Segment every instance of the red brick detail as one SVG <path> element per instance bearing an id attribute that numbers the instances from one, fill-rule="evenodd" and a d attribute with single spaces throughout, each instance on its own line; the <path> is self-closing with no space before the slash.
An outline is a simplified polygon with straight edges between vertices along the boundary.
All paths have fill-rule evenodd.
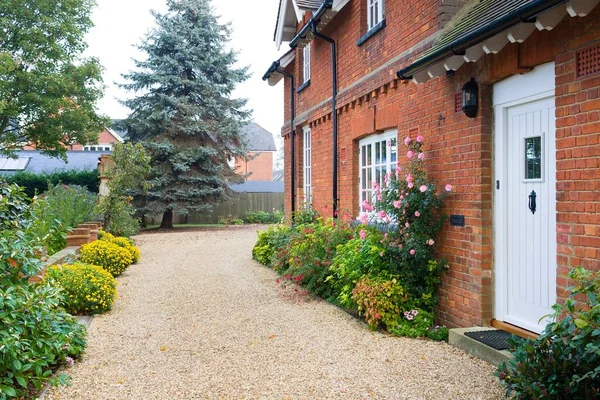
<path id="1" fill-rule="evenodd" d="M 596 45 L 588 47 L 584 49 L 577 51 L 576 56 L 576 71 L 577 77 L 581 77 L 591 75 L 600 72 L 600 44 L 596 44 Z"/>

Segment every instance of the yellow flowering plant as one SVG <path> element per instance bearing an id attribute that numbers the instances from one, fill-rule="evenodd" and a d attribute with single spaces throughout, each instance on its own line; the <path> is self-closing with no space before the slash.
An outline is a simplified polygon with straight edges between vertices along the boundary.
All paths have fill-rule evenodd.
<path id="1" fill-rule="evenodd" d="M 141 253 L 138 247 L 134 245 L 133 241 L 131 239 L 124 237 L 116 237 L 109 233 L 104 232 L 100 240 L 103 240 L 115 244 L 128 250 L 131 254 L 134 264 L 140 261 Z"/>
<path id="2" fill-rule="evenodd" d="M 80 259 L 83 263 L 87 263 L 100 266 L 110 273 L 115 277 L 123 273 L 129 265 L 133 264 L 133 259 L 131 251 L 116 244 L 103 240 L 98 240 L 91 243 L 83 245 L 80 250 Z"/>
<path id="3" fill-rule="evenodd" d="M 45 275 L 45 280 L 53 286 L 58 287 L 62 290 L 63 298 L 62 305 L 66 311 L 74 315 L 81 314 L 96 314 L 103 313 L 111 309 L 117 294 L 116 290 L 117 282 L 111 274 L 99 266 L 81 263 L 50 266 Z"/>

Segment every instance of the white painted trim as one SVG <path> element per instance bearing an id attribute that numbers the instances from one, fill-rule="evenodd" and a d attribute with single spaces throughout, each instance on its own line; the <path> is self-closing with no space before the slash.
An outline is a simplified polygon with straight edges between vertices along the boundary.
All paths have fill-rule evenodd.
<path id="1" fill-rule="evenodd" d="M 106 129 L 115 139 L 121 143 L 124 143 L 124 139 L 118 134 L 115 131 L 110 128 L 106 128 Z"/>
<path id="2" fill-rule="evenodd" d="M 303 75 L 303 81 L 301 82 L 305 83 L 309 81 L 311 77 L 311 47 L 310 42 L 302 49 L 303 53 L 303 57 L 302 61 L 303 69 L 302 73 Z"/>
<path id="3" fill-rule="evenodd" d="M 385 13 L 384 0 L 362 0 L 367 2 L 367 30 L 371 29 L 381 22 L 385 17 Z M 375 20 L 371 10 L 372 5 L 376 9 L 378 18 Z M 374 19 L 372 23 L 371 22 L 372 19 Z"/>
<path id="4" fill-rule="evenodd" d="M 332 9 L 337 12 L 338 12 L 345 6 L 349 3 L 349 0 L 334 0 L 332 5 Z"/>
<path id="5" fill-rule="evenodd" d="M 312 202 L 312 133 L 309 124 L 302 127 L 303 133 L 303 175 L 304 205 L 307 209 L 311 206 Z"/>

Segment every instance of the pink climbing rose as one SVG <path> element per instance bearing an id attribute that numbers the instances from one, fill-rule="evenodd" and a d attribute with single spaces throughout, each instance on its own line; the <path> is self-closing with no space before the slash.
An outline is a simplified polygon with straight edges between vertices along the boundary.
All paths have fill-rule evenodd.
<path id="1" fill-rule="evenodd" d="M 412 249 L 409 251 L 410 255 L 415 255 L 416 253 L 417 252 L 413 249 Z"/>
<path id="2" fill-rule="evenodd" d="M 413 157 L 414 155 L 413 151 L 410 151 L 410 149 L 407 153 L 407 158 L 409 158 L 409 159 Z"/>
<path id="3" fill-rule="evenodd" d="M 359 236 L 363 241 L 366 237 L 366 231 L 361 229 L 359 232 Z"/>
<path id="4" fill-rule="evenodd" d="M 428 239 L 430 240 L 426 241 L 427 244 L 431 246 L 436 242 L 432 239 Z"/>
<path id="5" fill-rule="evenodd" d="M 410 137 L 407 136 L 404 140 L 405 145 L 407 146 L 409 145 L 411 141 Z"/>
<path id="6" fill-rule="evenodd" d="M 411 181 L 409 181 L 407 185 L 409 189 L 410 188 L 413 188 L 414 186 L 413 182 Z"/>
<path id="7" fill-rule="evenodd" d="M 399 200 L 395 200 L 397 201 L 393 201 L 393 206 L 396 208 L 400 208 L 401 204 L 401 201 Z"/>
<path id="8" fill-rule="evenodd" d="M 365 213 L 361 215 L 360 220 L 363 225 L 366 225 L 368 222 L 368 214 Z"/>
<path id="9" fill-rule="evenodd" d="M 415 216 L 418 217 L 421 215 L 419 211 L 415 211 Z"/>
<path id="10" fill-rule="evenodd" d="M 418 143 L 419 141 L 419 143 L 423 142 L 424 138 L 420 135 L 418 135 L 416 139 Z"/>
<path id="11" fill-rule="evenodd" d="M 423 194 L 423 192 L 427 191 L 427 186 L 425 185 L 421 185 L 419 189 L 421 193 L 422 192 Z"/>
<path id="12" fill-rule="evenodd" d="M 448 192 L 451 192 L 453 188 L 452 185 L 448 184 L 445 186 L 445 190 Z"/>
<path id="13" fill-rule="evenodd" d="M 387 214 L 385 210 L 381 210 L 379 213 L 379 217 L 383 219 L 387 217 Z"/>
<path id="14" fill-rule="evenodd" d="M 421 152 L 421 153 L 418 154 L 418 159 L 421 160 L 425 159 L 425 154 Z"/>

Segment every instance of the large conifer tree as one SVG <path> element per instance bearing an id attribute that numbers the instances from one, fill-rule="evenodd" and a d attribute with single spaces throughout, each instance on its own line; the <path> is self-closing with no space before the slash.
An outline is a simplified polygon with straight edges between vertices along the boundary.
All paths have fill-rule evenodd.
<path id="1" fill-rule="evenodd" d="M 133 111 L 124 124 L 132 141 L 141 141 L 152 158 L 151 186 L 145 200 L 144 211 L 150 213 L 163 213 L 161 228 L 172 228 L 173 213 L 185 214 L 189 211 L 209 210 L 214 203 L 228 198 L 228 183 L 242 180 L 228 164 L 237 156 L 245 156 L 245 146 L 240 136 L 240 129 L 250 115 L 245 109 L 246 100 L 232 98 L 232 92 L 237 84 L 247 79 L 247 68 L 233 68 L 237 58 L 234 52 L 225 48 L 230 38 L 230 26 L 218 24 L 209 0 L 167 0 L 168 10 L 165 14 L 153 13 L 158 25 L 138 47 L 148 55 L 146 60 L 136 62 L 136 70 L 123 76 L 130 82 L 121 86 L 137 93 L 137 97 L 123 102 Z"/>

